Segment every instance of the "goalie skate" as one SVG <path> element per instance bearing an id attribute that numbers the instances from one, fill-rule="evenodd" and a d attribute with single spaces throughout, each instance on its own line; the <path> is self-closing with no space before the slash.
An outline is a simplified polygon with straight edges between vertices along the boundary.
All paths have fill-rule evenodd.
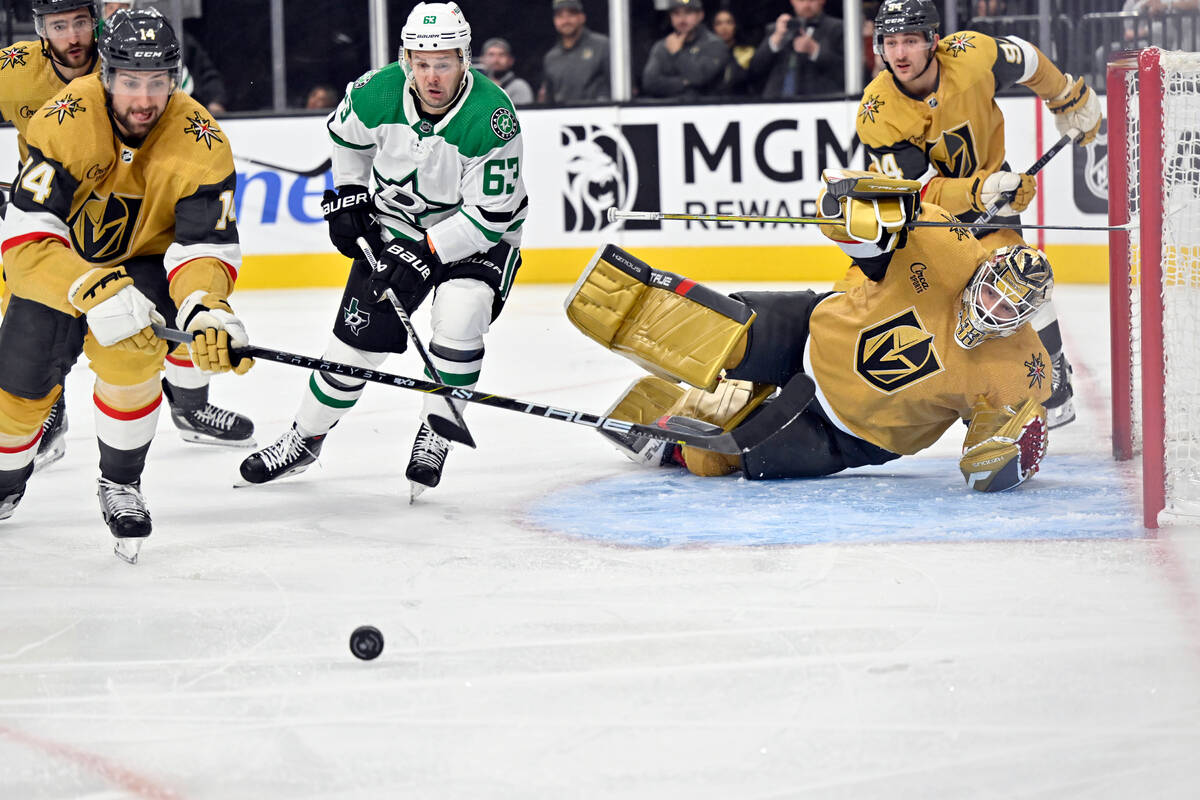
<path id="1" fill-rule="evenodd" d="M 410 504 L 427 488 L 436 487 L 440 482 L 445 461 L 450 445 L 448 440 L 438 435 L 426 424 L 422 422 L 415 439 L 405 477 L 410 481 Z"/>
<path id="2" fill-rule="evenodd" d="M 1073 370 L 1065 355 L 1061 353 L 1053 362 L 1052 383 L 1052 393 L 1045 403 L 1048 429 L 1054 429 L 1065 425 L 1073 421 L 1076 417 L 1073 400 L 1072 376 Z"/>
<path id="3" fill-rule="evenodd" d="M 42 434 L 33 466 L 36 472 L 54 463 L 64 457 L 66 448 L 65 435 L 68 429 L 64 397 L 60 396 L 52 408 L 48 417 L 42 427 Z"/>
<path id="4" fill-rule="evenodd" d="M 140 481 L 129 484 L 120 484 L 102 477 L 98 481 L 98 494 L 102 515 L 116 541 L 114 552 L 117 557 L 131 564 L 136 565 L 142 542 L 151 532 L 151 518 L 144 499 L 140 491 Z"/>
<path id="5" fill-rule="evenodd" d="M 239 470 L 244 483 L 235 484 L 241 486 L 266 483 L 277 479 L 304 472 L 319 456 L 326 434 L 309 437 L 301 436 L 294 423 L 278 440 L 268 447 L 254 453 L 244 459 L 240 466 Z"/>

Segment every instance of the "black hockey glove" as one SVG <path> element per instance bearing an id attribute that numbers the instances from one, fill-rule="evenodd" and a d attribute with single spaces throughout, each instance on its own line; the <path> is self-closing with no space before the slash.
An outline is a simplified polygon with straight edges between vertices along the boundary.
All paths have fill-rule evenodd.
<path id="1" fill-rule="evenodd" d="M 397 238 L 387 244 L 376 256 L 377 264 L 368 282 L 368 290 L 376 300 L 382 299 L 385 290 L 391 288 L 406 309 L 415 307 L 427 292 L 434 272 L 440 265 L 440 261 L 424 240 L 414 241 Z"/>
<path id="2" fill-rule="evenodd" d="M 322 211 L 328 224 L 330 240 L 336 249 L 345 256 L 354 259 L 362 259 L 362 253 L 356 241 L 359 237 L 364 237 L 377 250 L 382 243 L 378 225 L 372 215 L 375 208 L 370 192 L 365 186 L 347 185 L 339 188 L 337 192 L 325 190 L 322 200 Z"/>

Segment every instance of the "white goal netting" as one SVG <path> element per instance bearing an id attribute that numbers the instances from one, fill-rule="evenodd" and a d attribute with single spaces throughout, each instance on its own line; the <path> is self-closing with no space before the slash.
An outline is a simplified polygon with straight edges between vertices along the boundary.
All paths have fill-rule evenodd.
<path id="1" fill-rule="evenodd" d="M 1145 430 L 1155 431 L 1156 417 L 1164 432 L 1162 468 L 1145 467 L 1144 481 L 1163 481 L 1167 512 L 1200 515 L 1200 53 L 1162 51 L 1157 53 L 1163 81 L 1160 114 L 1139 113 L 1139 103 L 1148 86 L 1137 69 L 1125 74 L 1127 118 L 1125 129 L 1130 217 L 1136 224 L 1130 236 L 1129 275 L 1132 357 L 1131 389 L 1133 445 L 1136 451 L 1143 450 Z M 1152 136 L 1161 144 L 1161 166 L 1150 169 L 1159 182 L 1140 181 L 1141 164 Z M 1152 363 L 1161 353 L 1162 378 L 1148 377 L 1143 395 L 1142 359 Z M 1141 256 L 1160 247 L 1161 278 Z M 1144 326 L 1153 332 L 1153 317 L 1161 313 L 1162 337 L 1143 335 Z M 1145 301 L 1158 307 L 1142 307 L 1144 281 L 1157 285 Z M 1119 135 L 1116 121 L 1110 120 L 1110 136 Z"/>

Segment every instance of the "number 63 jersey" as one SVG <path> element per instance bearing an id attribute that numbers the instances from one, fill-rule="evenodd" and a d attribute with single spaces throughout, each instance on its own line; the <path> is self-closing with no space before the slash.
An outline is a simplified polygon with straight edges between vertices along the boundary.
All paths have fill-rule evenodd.
<path id="1" fill-rule="evenodd" d="M 468 71 L 463 92 L 440 119 L 421 117 L 416 99 L 400 65 L 396 63 L 368 73 L 349 86 L 343 100 L 327 120 L 333 143 L 333 174 L 335 186 L 359 185 L 373 187 L 378 217 L 392 238 L 421 239 L 427 234 L 440 259 L 446 264 L 489 249 L 502 241 L 518 247 L 529 203 L 522 176 L 522 142 L 519 123 L 507 94 L 475 69 Z"/>
<path id="2" fill-rule="evenodd" d="M 201 105 L 179 90 L 172 94 L 160 119 L 141 142 L 123 141 L 112 122 L 98 74 L 75 80 L 38 110 L 27 128 L 29 154 L 14 183 L 13 198 L 0 234 L 7 285 L 17 295 L 75 316 L 79 315 L 66 298 L 74 280 L 94 267 L 117 265 L 139 256 L 161 257 L 176 300 L 197 288 L 229 295 L 241 263 L 234 207 L 235 173 L 228 140 Z M 188 275 L 186 282 L 176 280 L 181 273 Z"/>

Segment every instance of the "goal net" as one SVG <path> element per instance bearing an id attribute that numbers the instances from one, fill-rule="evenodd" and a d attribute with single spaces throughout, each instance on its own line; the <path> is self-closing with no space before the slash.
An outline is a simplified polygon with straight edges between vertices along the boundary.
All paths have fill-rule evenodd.
<path id="1" fill-rule="evenodd" d="M 1150 48 L 1110 62 L 1107 75 L 1109 204 L 1110 225 L 1132 224 L 1128 230 L 1110 232 L 1110 297 L 1112 313 L 1113 449 L 1117 460 L 1141 455 L 1144 524 L 1157 528 L 1160 512 L 1200 516 L 1200 53 L 1166 51 Z"/>

